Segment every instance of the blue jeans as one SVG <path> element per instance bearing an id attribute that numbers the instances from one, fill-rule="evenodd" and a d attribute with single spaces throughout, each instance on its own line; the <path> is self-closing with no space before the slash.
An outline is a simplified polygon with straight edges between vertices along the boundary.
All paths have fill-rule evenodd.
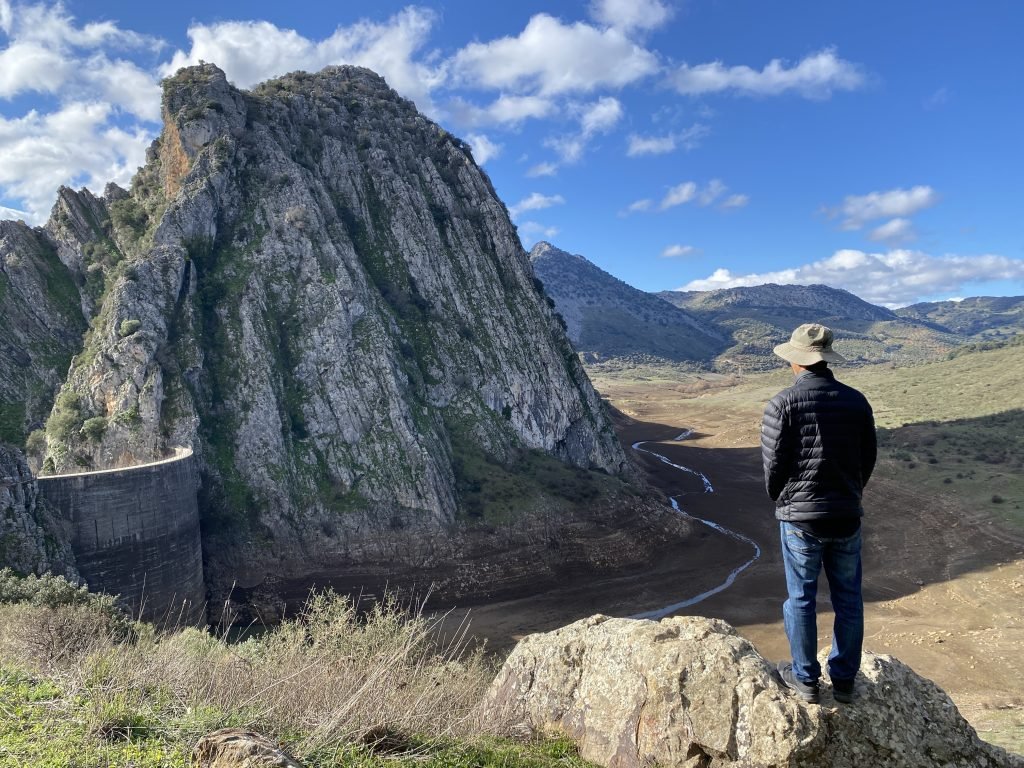
<path id="1" fill-rule="evenodd" d="M 853 680 L 860 666 L 864 629 L 862 592 L 861 539 L 860 529 L 851 537 L 837 539 L 819 538 L 782 520 L 780 528 L 788 596 L 783 608 L 785 630 L 790 644 L 795 677 L 806 682 L 817 681 L 821 674 L 821 667 L 816 657 L 817 651 L 816 599 L 818 578 L 823 565 L 829 585 L 832 605 L 835 614 L 832 647 L 827 661 L 830 679 Z"/>

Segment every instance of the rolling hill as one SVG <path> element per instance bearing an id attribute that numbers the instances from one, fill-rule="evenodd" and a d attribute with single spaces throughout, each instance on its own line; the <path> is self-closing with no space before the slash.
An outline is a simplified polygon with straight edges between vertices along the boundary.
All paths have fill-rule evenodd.
<path id="1" fill-rule="evenodd" d="M 770 350 L 777 344 L 787 339 L 794 328 L 805 322 L 819 322 L 832 328 L 836 335 L 836 347 L 853 365 L 886 362 L 908 363 L 942 358 L 965 340 L 960 334 L 931 322 L 903 316 L 891 310 L 868 303 L 847 291 L 823 285 L 767 285 L 726 289 L 704 292 L 660 292 L 660 297 L 729 334 L 734 343 L 717 357 L 716 364 L 721 368 L 760 369 L 774 367 L 779 363 Z"/>

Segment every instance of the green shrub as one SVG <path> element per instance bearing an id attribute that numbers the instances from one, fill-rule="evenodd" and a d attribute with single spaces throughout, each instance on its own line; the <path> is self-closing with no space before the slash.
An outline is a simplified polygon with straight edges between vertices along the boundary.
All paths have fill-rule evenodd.
<path id="1" fill-rule="evenodd" d="M 77 393 L 67 390 L 60 393 L 57 398 L 52 413 L 46 423 L 46 433 L 48 438 L 60 442 L 65 442 L 71 439 L 80 429 L 84 420 L 81 413 L 81 400 Z"/>
<path id="2" fill-rule="evenodd" d="M 107 419 L 101 416 L 97 416 L 86 420 L 83 424 L 80 430 L 81 434 L 93 442 L 100 442 L 107 427 Z"/>
<path id="3" fill-rule="evenodd" d="M 119 325 L 119 337 L 124 338 L 133 334 L 141 328 L 141 322 L 136 319 L 126 319 Z"/>
<path id="4" fill-rule="evenodd" d="M 47 664 L 76 655 L 100 640 L 127 641 L 135 637 L 134 623 L 118 605 L 115 596 L 88 592 L 87 587 L 75 585 L 63 577 L 51 574 L 20 577 L 8 568 L 0 569 L 0 606 L 4 606 L 4 643 L 12 643 Z"/>
<path id="5" fill-rule="evenodd" d="M 44 430 L 38 429 L 30 433 L 27 438 L 25 446 L 26 452 L 31 456 L 36 457 L 40 457 L 45 454 L 47 445 L 46 440 L 46 434 Z"/>
<path id="6" fill-rule="evenodd" d="M 148 216 L 144 208 L 130 196 L 111 203 L 110 208 L 111 220 L 116 228 L 129 230 L 138 238 L 145 232 L 148 223 Z"/>

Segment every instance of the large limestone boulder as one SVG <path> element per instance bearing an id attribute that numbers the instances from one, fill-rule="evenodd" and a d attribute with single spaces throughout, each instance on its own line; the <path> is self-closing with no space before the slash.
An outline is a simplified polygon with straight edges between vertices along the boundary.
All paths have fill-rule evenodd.
<path id="1" fill-rule="evenodd" d="M 551 632 L 528 636 L 519 643 L 492 684 L 483 706 L 483 717 L 491 726 L 526 728 L 533 732 L 568 735 L 578 743 L 581 756 L 604 766 L 627 768 L 651 765 L 709 768 L 724 766 L 815 768 L 907 767 L 1024 768 L 1024 760 L 981 741 L 944 692 L 893 657 L 866 653 L 857 682 L 859 697 L 853 705 L 836 705 L 826 684 L 820 705 L 806 705 L 776 679 L 772 665 L 724 621 L 695 617 L 674 617 L 659 622 L 613 618 L 597 615 Z"/>

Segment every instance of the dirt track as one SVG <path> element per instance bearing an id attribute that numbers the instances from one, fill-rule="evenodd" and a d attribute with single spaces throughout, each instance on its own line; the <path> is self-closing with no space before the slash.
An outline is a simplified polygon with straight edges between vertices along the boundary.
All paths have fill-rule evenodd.
<path id="1" fill-rule="evenodd" d="M 951 499 L 926 497 L 887 478 L 882 466 L 866 492 L 865 548 L 866 649 L 894 655 L 943 687 L 984 738 L 1022 751 L 1024 739 L 1024 540 L 984 520 L 968 520 Z M 770 660 L 789 656 L 779 614 L 785 592 L 777 541 L 777 525 L 763 488 L 757 442 L 757 422 L 746 408 L 683 408 L 679 400 L 665 408 L 651 401 L 631 413 L 647 421 L 625 419 L 618 429 L 624 446 L 640 440 L 661 441 L 649 446 L 674 462 L 706 473 L 716 491 L 705 495 L 699 479 L 644 455 L 638 457 L 656 486 L 678 498 L 683 510 L 744 534 L 760 544 L 763 555 L 725 591 L 678 613 L 720 617 L 732 623 Z M 472 608 L 471 633 L 487 638 L 491 648 L 504 648 L 526 633 L 549 629 L 595 612 L 626 616 L 661 607 L 709 589 L 750 556 L 749 547 L 705 527 L 699 548 L 687 544 L 642 575 L 573 585 L 529 598 Z M 819 638 L 822 648 L 830 642 L 831 615 L 824 580 L 819 595 Z M 684 428 L 694 432 L 686 442 L 672 442 Z"/>

